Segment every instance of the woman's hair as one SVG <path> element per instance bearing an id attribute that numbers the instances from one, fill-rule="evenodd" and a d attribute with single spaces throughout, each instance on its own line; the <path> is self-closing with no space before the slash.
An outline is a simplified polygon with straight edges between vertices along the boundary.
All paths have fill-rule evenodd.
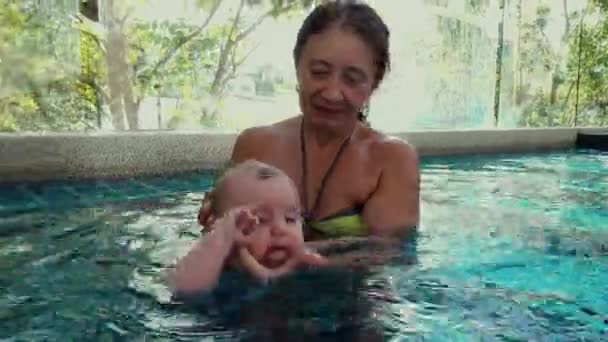
<path id="1" fill-rule="evenodd" d="M 293 52 L 294 61 L 297 66 L 304 48 L 310 36 L 315 34 L 319 34 L 335 25 L 341 28 L 349 30 L 361 38 L 372 51 L 376 68 L 376 73 L 374 77 L 373 89 L 377 88 L 390 68 L 390 62 L 389 41 L 390 33 L 388 28 L 381 18 L 373 8 L 366 4 L 351 0 L 337 0 L 318 5 L 308 16 L 304 21 L 298 33 Z M 367 112 L 359 111 L 359 120 L 365 121 Z"/>

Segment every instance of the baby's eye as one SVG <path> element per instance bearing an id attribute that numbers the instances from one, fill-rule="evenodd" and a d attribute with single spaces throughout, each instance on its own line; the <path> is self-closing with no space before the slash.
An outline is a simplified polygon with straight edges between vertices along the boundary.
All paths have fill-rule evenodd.
<path id="1" fill-rule="evenodd" d="M 289 216 L 285 217 L 286 222 L 290 224 L 297 223 L 298 221 L 298 217 L 296 216 Z"/>
<path id="2" fill-rule="evenodd" d="M 258 215 L 258 223 L 261 224 L 265 224 L 270 222 L 270 218 L 264 215 L 260 215 L 259 217 Z"/>

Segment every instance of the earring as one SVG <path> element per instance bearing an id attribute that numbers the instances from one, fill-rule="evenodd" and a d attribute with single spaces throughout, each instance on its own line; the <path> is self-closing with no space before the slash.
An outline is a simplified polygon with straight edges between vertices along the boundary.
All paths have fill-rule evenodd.
<path id="1" fill-rule="evenodd" d="M 369 103 L 367 102 L 363 104 L 360 109 L 359 112 L 364 114 L 366 117 L 369 112 Z"/>
<path id="2" fill-rule="evenodd" d="M 369 104 L 367 101 L 360 109 L 358 113 L 358 120 L 365 124 L 365 125 L 369 127 L 369 122 L 367 121 L 367 117 L 369 113 Z"/>
<path id="3" fill-rule="evenodd" d="M 298 83 L 295 88 L 296 92 L 300 93 L 300 86 Z"/>

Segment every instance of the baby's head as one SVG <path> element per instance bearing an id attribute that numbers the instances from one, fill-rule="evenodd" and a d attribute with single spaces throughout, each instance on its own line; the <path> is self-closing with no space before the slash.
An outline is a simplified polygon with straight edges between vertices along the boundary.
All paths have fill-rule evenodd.
<path id="1" fill-rule="evenodd" d="M 299 198 L 297 190 L 291 179 L 279 169 L 255 160 L 249 160 L 228 168 L 216 183 L 212 196 L 212 215 L 219 218 L 228 210 L 242 206 L 259 207 L 258 211 L 254 213 L 259 218 L 259 224 L 252 233 L 254 242 L 250 249 L 251 255 L 264 266 L 271 267 L 284 261 L 287 256 L 287 252 L 273 247 L 275 240 L 287 234 L 293 234 L 298 240 L 303 241 Z"/>

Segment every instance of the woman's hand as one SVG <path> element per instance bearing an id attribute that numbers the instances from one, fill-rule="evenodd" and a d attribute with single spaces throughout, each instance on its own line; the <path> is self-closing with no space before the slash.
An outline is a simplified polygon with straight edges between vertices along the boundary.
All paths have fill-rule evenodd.
<path id="1" fill-rule="evenodd" d="M 303 244 L 296 241 L 291 234 L 274 246 L 286 248 L 288 257 L 280 266 L 273 268 L 266 267 L 257 261 L 251 254 L 247 247 L 237 247 L 242 265 L 251 276 L 263 282 L 284 276 L 294 271 L 300 267 L 323 267 L 329 264 L 327 260 L 322 256 L 314 252 L 305 249 Z"/>
<path id="2" fill-rule="evenodd" d="M 198 214 L 198 220 L 199 224 L 205 228 L 212 229 L 212 224 L 215 219 L 212 214 L 211 207 L 211 202 L 212 200 L 209 191 L 205 195 L 205 196 L 201 202 L 201 207 Z"/>

